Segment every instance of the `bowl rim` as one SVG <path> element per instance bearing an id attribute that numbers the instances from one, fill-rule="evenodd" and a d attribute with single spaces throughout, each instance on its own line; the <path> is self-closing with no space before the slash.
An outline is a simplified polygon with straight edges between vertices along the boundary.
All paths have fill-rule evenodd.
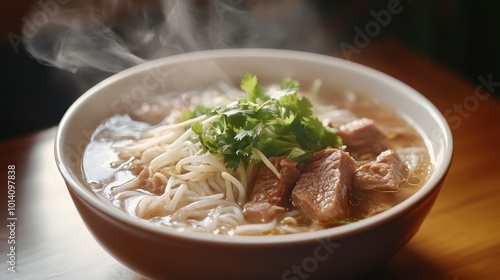
<path id="1" fill-rule="evenodd" d="M 142 230 L 180 239 L 225 244 L 283 244 L 308 242 L 326 238 L 341 237 L 371 228 L 411 209 L 412 205 L 417 205 L 435 192 L 449 170 L 453 152 L 453 142 L 450 128 L 444 117 L 434 105 L 420 93 L 399 80 L 380 71 L 358 63 L 335 57 L 321 54 L 292 50 L 264 49 L 258 48 L 206 50 L 170 56 L 146 62 L 121 71 L 103 80 L 89 89 L 76 100 L 68 109 L 62 118 L 57 129 L 54 146 L 54 153 L 57 166 L 68 188 L 92 207 L 104 214 L 120 222 Z M 415 193 L 390 209 L 376 215 L 354 223 L 332 228 L 315 231 L 282 235 L 263 236 L 245 235 L 236 235 L 232 236 L 183 231 L 179 231 L 165 226 L 156 225 L 133 217 L 121 210 L 109 206 L 90 191 L 79 181 L 74 179 L 66 170 L 64 163 L 63 135 L 70 125 L 70 118 L 86 100 L 99 93 L 104 88 L 113 83 L 149 69 L 149 67 L 187 61 L 211 58 L 237 58 L 248 57 L 294 59 L 315 63 L 328 64 L 379 79 L 390 86 L 395 88 L 417 102 L 429 112 L 438 125 L 444 137 L 444 145 L 441 164 L 436 166 L 428 181 Z"/>

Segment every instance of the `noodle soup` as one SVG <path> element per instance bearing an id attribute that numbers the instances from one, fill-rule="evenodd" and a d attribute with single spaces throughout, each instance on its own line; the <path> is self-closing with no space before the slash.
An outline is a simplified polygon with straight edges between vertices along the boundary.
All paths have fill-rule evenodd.
<path id="1" fill-rule="evenodd" d="M 289 138 L 282 129 L 287 125 L 296 127 L 289 114 L 283 115 L 283 122 L 264 121 L 245 130 L 255 119 L 241 121 L 238 114 L 260 116 L 256 109 L 249 111 L 247 102 L 242 105 L 236 102 L 253 90 L 237 89 L 223 83 L 204 91 L 174 94 L 146 103 L 135 111 L 113 116 L 97 127 L 83 157 L 82 166 L 83 176 L 89 188 L 101 199 L 146 222 L 174 228 L 180 231 L 193 231 L 225 235 L 253 235 L 286 234 L 323 229 L 353 223 L 389 209 L 412 195 L 426 182 L 432 171 L 429 154 L 422 138 L 412 125 L 392 109 L 362 93 L 348 90 L 315 90 L 307 93 L 278 85 L 269 85 L 265 91 L 268 99 L 256 105 L 259 110 L 269 103 L 296 94 L 297 108 L 310 101 L 313 117 L 304 117 L 303 121 L 317 120 L 322 124 L 319 143 L 305 143 L 299 134 Z M 297 145 L 281 153 L 280 147 L 284 138 L 297 140 Z M 255 131 L 262 133 L 260 141 L 241 148 L 245 139 L 256 139 Z M 244 123 L 237 127 L 235 135 L 221 131 L 232 123 Z M 321 174 L 327 182 L 326 186 L 309 183 Z M 223 141 L 228 138 L 239 139 L 238 146 Z M 324 172 L 314 168 L 326 165 L 334 167 Z M 262 127 L 261 124 L 274 123 L 275 127 Z M 213 141 L 225 143 L 215 148 Z M 307 135 L 310 128 L 304 127 Z M 239 149 L 224 152 L 235 147 Z M 277 111 L 283 112 L 287 106 Z M 318 127 L 316 121 L 311 126 Z"/>

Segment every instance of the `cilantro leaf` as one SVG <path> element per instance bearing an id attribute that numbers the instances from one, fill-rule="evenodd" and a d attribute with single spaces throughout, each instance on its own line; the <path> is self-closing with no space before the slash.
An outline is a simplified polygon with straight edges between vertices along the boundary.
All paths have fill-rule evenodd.
<path id="1" fill-rule="evenodd" d="M 300 85 L 298 81 L 289 78 L 285 78 L 282 83 L 280 87 L 281 90 L 286 92 L 289 93 L 293 93 L 291 94 L 298 92 Z"/>
<path id="2" fill-rule="evenodd" d="M 256 103 L 259 99 L 264 101 L 270 98 L 266 95 L 264 88 L 258 83 L 258 81 L 257 77 L 258 76 L 247 73 L 243 78 L 240 85 L 241 89 L 247 94 L 247 99 L 252 102 Z"/>
<path id="3" fill-rule="evenodd" d="M 197 105 L 194 110 L 185 110 L 182 114 L 177 120 L 177 122 L 181 122 L 189 120 L 206 114 L 211 114 L 213 109 L 205 106 Z"/>
<path id="4" fill-rule="evenodd" d="M 254 154 L 255 148 L 267 157 L 286 155 L 290 161 L 302 162 L 311 159 L 314 152 L 330 147 L 339 147 L 342 143 L 341 138 L 337 136 L 335 130 L 324 126 L 313 113 L 312 103 L 305 97 L 298 97 L 299 85 L 298 81 L 290 79 L 284 79 L 279 90 L 286 92 L 278 98 L 271 98 L 267 93 L 265 88 L 260 85 L 255 75 L 247 74 L 243 77 L 240 86 L 247 95 L 225 106 L 211 109 L 197 109 L 200 113 L 208 110 L 210 114 L 215 114 L 219 117 L 204 128 L 201 123 L 194 123 L 191 128 L 197 135 L 204 151 L 222 156 L 227 167 L 236 170 L 241 163 L 246 169 L 252 160 L 260 160 L 259 156 Z"/>
<path id="5" fill-rule="evenodd" d="M 196 123 L 191 126 L 191 128 L 196 134 L 201 135 L 203 132 L 203 125 L 199 122 Z"/>

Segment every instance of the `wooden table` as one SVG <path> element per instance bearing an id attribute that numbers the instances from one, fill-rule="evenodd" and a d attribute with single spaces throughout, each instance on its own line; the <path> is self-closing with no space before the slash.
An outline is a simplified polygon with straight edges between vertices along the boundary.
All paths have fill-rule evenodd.
<path id="1" fill-rule="evenodd" d="M 454 160 L 440 195 L 427 219 L 417 234 L 407 246 L 389 262 L 364 278 L 371 279 L 496 279 L 500 276 L 500 168 L 500 102 L 493 97 L 475 90 L 482 83 L 479 78 L 476 84 L 467 82 L 450 71 L 431 62 L 393 41 L 379 40 L 362 49 L 360 53 L 352 55 L 351 59 L 388 73 L 415 88 L 432 101 L 444 113 L 452 128 L 455 144 Z M 0 233 L 1 246 L 0 279 L 142 279 L 128 269 L 115 261 L 95 242 L 83 224 L 71 201 L 63 181 L 56 168 L 53 155 L 53 144 L 56 127 L 37 133 L 0 143 L 0 162 L 2 189 Z M 10 165 L 14 165 L 16 174 L 15 220 L 16 262 L 16 273 L 7 272 L 8 238 L 12 235 L 7 226 L 13 220 L 7 220 L 7 172 Z M 500 90 L 495 81 L 500 81 L 500 77 L 485 77 L 485 81 L 489 79 L 493 90 Z"/>

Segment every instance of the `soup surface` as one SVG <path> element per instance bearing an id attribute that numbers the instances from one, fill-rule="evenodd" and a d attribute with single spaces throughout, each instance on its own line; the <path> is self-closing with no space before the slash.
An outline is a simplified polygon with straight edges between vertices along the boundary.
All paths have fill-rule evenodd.
<path id="1" fill-rule="evenodd" d="M 412 124 L 392 109 L 365 94 L 350 90 L 320 90 L 305 94 L 285 83 L 261 89 L 269 97 L 258 97 L 242 105 L 234 100 L 257 91 L 242 82 L 242 90 L 219 84 L 205 91 L 178 93 L 155 97 L 129 112 L 112 116 L 96 128 L 83 156 L 82 165 L 83 177 L 90 189 L 101 199 L 143 221 L 180 230 L 232 235 L 253 234 L 285 234 L 316 230 L 353 223 L 389 209 L 412 195 L 426 182 L 432 171 L 432 165 L 424 141 Z M 301 122 L 314 127 L 301 126 L 301 131 L 287 134 L 286 128 L 296 126 L 298 113 L 289 113 L 287 106 L 277 109 L 283 118 L 275 116 L 254 124 L 268 104 L 294 96 L 298 108 L 310 101 L 315 117 L 305 116 Z M 321 138 L 312 144 L 302 139 L 321 130 Z M 286 138 L 296 142 L 292 148 L 284 150 L 285 143 L 280 141 Z M 238 144 L 226 143 L 227 139 L 239 139 Z M 232 136 L 227 127 L 234 126 L 236 133 Z M 252 110 L 247 107 L 254 101 L 258 105 Z M 224 142 L 220 147 L 214 147 L 214 142 Z M 321 121 L 322 127 L 311 121 Z M 250 139 L 252 144 L 243 147 Z M 266 127 L 269 122 L 275 126 Z M 242 118 L 250 115 L 254 118 Z"/>

